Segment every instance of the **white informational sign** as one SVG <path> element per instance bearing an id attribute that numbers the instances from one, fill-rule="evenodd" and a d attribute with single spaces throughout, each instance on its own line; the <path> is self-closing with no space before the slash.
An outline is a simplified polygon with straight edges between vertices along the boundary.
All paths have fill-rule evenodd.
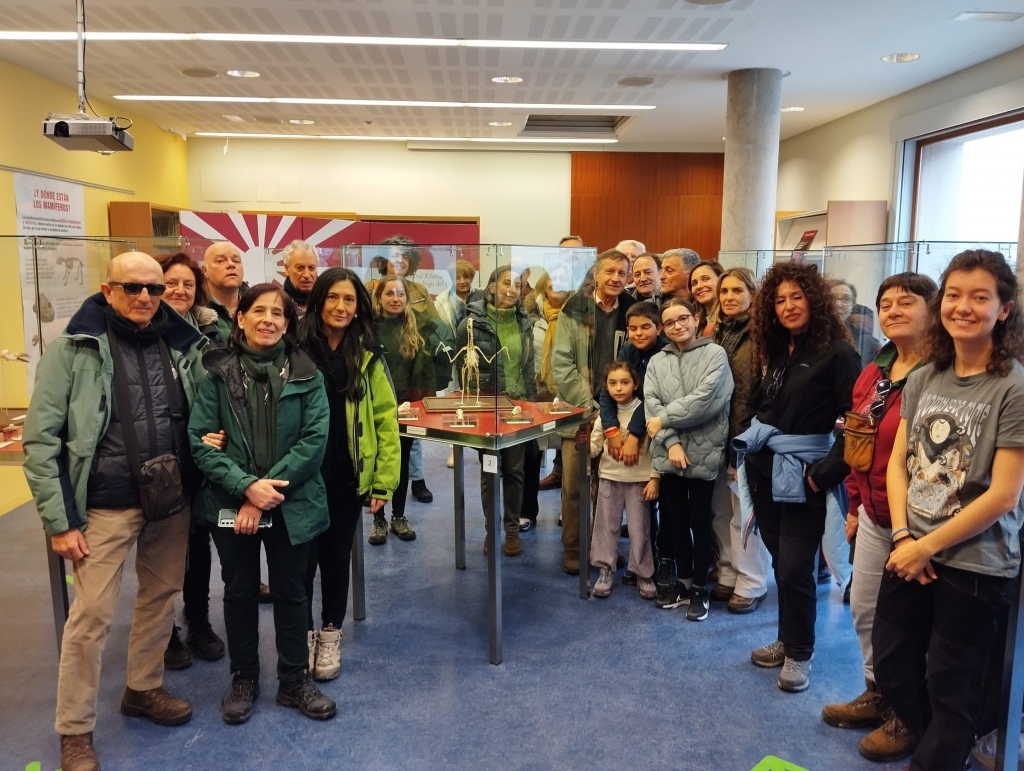
<path id="1" fill-rule="evenodd" d="M 25 341 L 25 351 L 29 354 L 28 373 L 28 387 L 31 394 L 37 364 L 42 348 L 64 331 L 69 320 L 90 294 L 88 280 L 88 250 L 86 242 L 67 239 L 85 235 L 83 187 L 78 184 L 15 172 L 14 177 L 18 235 L 22 237 L 19 246 L 19 255 Z"/>

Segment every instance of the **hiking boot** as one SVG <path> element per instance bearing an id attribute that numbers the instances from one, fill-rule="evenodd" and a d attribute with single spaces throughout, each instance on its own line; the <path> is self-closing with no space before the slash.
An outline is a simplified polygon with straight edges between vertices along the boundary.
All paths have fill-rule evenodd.
<path id="1" fill-rule="evenodd" d="M 574 549 L 567 549 L 563 551 L 562 568 L 564 572 L 570 575 L 579 575 L 580 569 L 580 558 L 579 551 Z"/>
<path id="2" fill-rule="evenodd" d="M 258 594 L 258 604 L 270 604 L 273 600 L 269 585 L 261 582 L 259 585 Z"/>
<path id="3" fill-rule="evenodd" d="M 425 503 L 431 503 L 433 500 L 432 492 L 426 487 L 424 480 L 413 480 L 411 486 L 411 492 L 413 496 L 418 502 Z"/>
<path id="4" fill-rule="evenodd" d="M 163 726 L 176 726 L 188 722 L 192 716 L 192 709 L 188 701 L 173 696 L 162 688 L 160 687 L 144 691 L 137 691 L 130 688 L 126 688 L 121 704 L 121 713 L 126 716 L 133 717 L 145 717 L 155 724 Z"/>
<path id="5" fill-rule="evenodd" d="M 614 579 L 614 573 L 608 568 L 602 567 L 599 571 L 599 575 L 596 583 L 594 584 L 592 592 L 594 596 L 604 598 L 610 596 Z"/>
<path id="6" fill-rule="evenodd" d="M 861 755 L 875 762 L 888 762 L 900 760 L 911 755 L 914 751 L 918 743 L 917 739 L 891 709 L 885 709 L 885 723 L 862 739 L 857 747 Z"/>
<path id="7" fill-rule="evenodd" d="M 850 702 L 825 705 L 822 710 L 822 719 L 829 725 L 840 728 L 880 727 L 887 721 L 883 715 L 887 707 L 886 701 L 878 687 L 872 680 L 866 680 L 866 690 Z"/>
<path id="8" fill-rule="evenodd" d="M 317 640 L 316 632 L 312 630 L 307 630 L 308 661 L 308 667 L 310 671 L 314 670 L 316 658 Z"/>
<path id="9" fill-rule="evenodd" d="M 809 685 L 809 673 L 811 669 L 811 661 L 797 661 L 787 656 L 784 661 L 783 668 L 778 680 L 778 688 L 788 692 L 800 692 L 807 689 Z"/>
<path id="10" fill-rule="evenodd" d="M 710 592 L 709 596 L 711 601 L 725 602 L 729 601 L 734 593 L 735 587 L 718 583 Z"/>
<path id="11" fill-rule="evenodd" d="M 259 684 L 257 679 L 243 676 L 242 673 L 236 672 L 228 691 L 222 699 L 222 718 L 225 723 L 234 725 L 245 723 L 251 717 L 254 707 L 254 703 L 260 692 Z"/>
<path id="12" fill-rule="evenodd" d="M 735 594 L 729 599 L 727 606 L 728 612 L 741 615 L 751 613 L 767 598 L 767 591 L 759 596 L 751 598 L 745 597 Z"/>
<path id="13" fill-rule="evenodd" d="M 310 674 L 306 672 L 299 680 L 289 683 L 281 683 L 276 697 L 277 702 L 284 706 L 298 708 L 305 716 L 318 720 L 325 720 L 334 716 L 336 712 L 336 703 L 322 694 L 314 683 Z"/>
<path id="14" fill-rule="evenodd" d="M 311 670 L 316 681 L 329 681 L 335 679 L 341 672 L 340 650 L 340 643 L 343 636 L 342 631 L 331 624 L 317 632 L 315 664 Z"/>
<path id="15" fill-rule="evenodd" d="M 506 532 L 504 541 L 502 545 L 502 553 L 508 557 L 514 557 L 520 555 L 523 549 L 522 541 L 519 534 L 518 530 L 510 530 Z"/>
<path id="16" fill-rule="evenodd" d="M 773 668 L 782 666 L 786 658 L 783 643 L 777 640 L 768 645 L 757 648 L 751 654 L 751 662 L 758 666 L 768 668 Z"/>
<path id="17" fill-rule="evenodd" d="M 395 533 L 400 540 L 407 541 L 415 540 L 416 536 L 415 532 L 410 526 L 407 518 L 403 516 L 399 517 L 393 515 L 390 524 L 391 531 Z"/>
<path id="18" fill-rule="evenodd" d="M 92 745 L 92 732 L 79 735 L 60 735 L 61 755 L 61 762 L 63 771 L 102 771 L 99 762 Z"/>
<path id="19" fill-rule="evenodd" d="M 681 582 L 672 587 L 657 591 L 656 602 L 656 607 L 664 609 L 674 609 L 689 603 L 690 595 L 690 590 Z"/>
<path id="20" fill-rule="evenodd" d="M 386 521 L 382 518 L 375 518 L 371 524 L 371 531 L 367 542 L 372 545 L 381 545 L 386 543 L 388 531 L 388 527 Z"/>
<path id="21" fill-rule="evenodd" d="M 186 669 L 192 665 L 193 661 L 191 654 L 182 642 L 179 635 L 179 627 L 176 625 L 172 627 L 172 633 L 163 657 L 165 668 L 172 670 L 181 670 Z"/>
<path id="22" fill-rule="evenodd" d="M 655 598 L 657 594 L 657 589 L 654 581 L 650 578 L 639 578 L 638 583 L 639 593 L 642 598 L 646 600 L 651 600 Z"/>
<path id="23" fill-rule="evenodd" d="M 622 574 L 621 581 L 622 584 L 628 586 L 636 586 L 638 582 L 637 574 L 630 570 L 627 570 Z"/>
<path id="24" fill-rule="evenodd" d="M 675 568 L 674 560 L 669 558 L 660 558 L 656 560 L 657 564 L 654 579 L 655 583 L 659 590 L 670 589 L 674 587 L 676 583 Z"/>
<path id="25" fill-rule="evenodd" d="M 690 593 L 689 604 L 686 613 L 686 619 L 689 621 L 703 621 L 708 617 L 709 611 L 709 594 L 705 587 L 693 587 Z"/>
<path id="26" fill-rule="evenodd" d="M 213 661 L 222 658 L 225 653 L 225 646 L 223 641 L 213 630 L 207 619 L 200 621 L 189 622 L 185 643 L 194 654 L 205 661 Z"/>
<path id="27" fill-rule="evenodd" d="M 538 490 L 543 491 L 561 489 L 562 481 L 561 475 L 553 472 L 548 475 L 539 481 Z"/>

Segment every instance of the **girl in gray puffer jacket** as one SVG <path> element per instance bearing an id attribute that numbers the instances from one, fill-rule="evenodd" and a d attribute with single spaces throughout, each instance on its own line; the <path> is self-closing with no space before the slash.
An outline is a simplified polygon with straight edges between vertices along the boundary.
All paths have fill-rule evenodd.
<path id="1" fill-rule="evenodd" d="M 713 554 L 712 511 L 711 503 L 716 476 L 725 459 L 725 450 L 729 427 L 729 409 L 734 383 L 726 351 L 706 338 L 697 337 L 698 310 L 692 301 L 671 299 L 662 306 L 662 324 L 670 344 L 652 358 L 648 366 L 644 390 L 648 434 L 651 438 L 652 465 L 661 475 L 659 548 L 663 556 L 674 557 L 678 581 L 658 594 L 657 605 L 668 610 L 688 603 L 687 620 L 702 621 L 708 616 L 709 599 L 706 586 Z"/>

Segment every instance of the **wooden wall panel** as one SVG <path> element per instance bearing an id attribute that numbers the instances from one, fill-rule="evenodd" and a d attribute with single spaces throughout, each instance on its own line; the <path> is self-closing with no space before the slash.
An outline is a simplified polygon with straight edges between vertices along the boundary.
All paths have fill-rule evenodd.
<path id="1" fill-rule="evenodd" d="M 583 152 L 572 154 L 570 232 L 582 237 L 587 245 L 604 250 L 627 238 L 640 240 L 652 251 L 659 252 L 678 247 L 694 248 L 704 258 L 716 258 L 720 245 L 724 155 L 719 153 L 650 153 Z"/>

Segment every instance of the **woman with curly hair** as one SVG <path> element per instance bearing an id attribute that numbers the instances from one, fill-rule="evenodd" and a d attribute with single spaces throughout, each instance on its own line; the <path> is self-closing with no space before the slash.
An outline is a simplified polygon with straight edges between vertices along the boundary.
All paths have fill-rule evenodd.
<path id="1" fill-rule="evenodd" d="M 838 315 L 829 287 L 814 265 L 780 262 L 769 269 L 751 306 L 751 335 L 754 345 L 754 380 L 747 406 L 748 429 L 733 441 L 738 468 L 744 475 L 760 533 L 771 556 L 778 593 L 779 616 L 777 641 L 752 651 L 751 662 L 762 667 L 783 667 L 777 686 L 795 693 L 807 689 L 815 639 L 816 601 L 815 561 L 826 523 L 831 488 L 841 486 L 849 470 L 840 452 L 830 452 L 836 420 L 852 408 L 852 388 L 860 373 L 860 360 Z"/>
<path id="2" fill-rule="evenodd" d="M 998 624 L 1017 594 L 1016 581 L 1020 565 L 1019 533 L 1024 519 L 1021 497 L 1024 475 L 1024 327 L 1016 276 L 1000 253 L 980 250 L 959 253 L 943 273 L 939 292 L 930 304 L 930 362 L 911 375 L 904 389 L 900 422 L 886 476 L 893 545 L 879 591 L 872 635 L 876 681 L 895 712 L 918 741 L 909 768 L 913 771 L 959 771 L 965 767 L 976 729 L 986 665 Z"/>

